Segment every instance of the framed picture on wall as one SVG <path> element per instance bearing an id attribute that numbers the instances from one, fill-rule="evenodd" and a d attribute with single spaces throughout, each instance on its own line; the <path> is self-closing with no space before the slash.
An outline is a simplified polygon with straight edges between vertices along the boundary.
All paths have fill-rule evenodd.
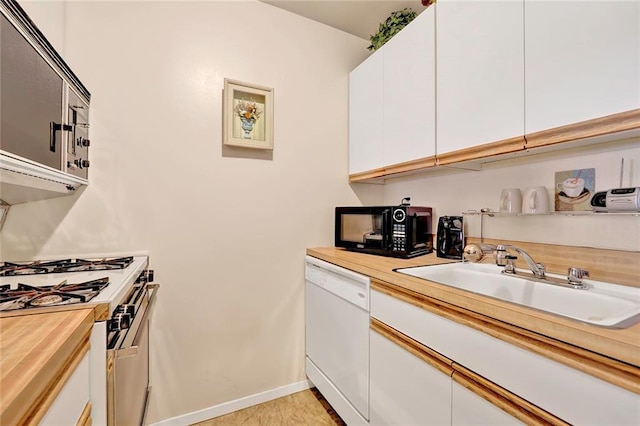
<path id="1" fill-rule="evenodd" d="M 555 211 L 589 211 L 593 209 L 590 203 L 591 198 L 595 192 L 595 168 L 590 168 L 586 169 L 581 169 L 555 172 Z"/>
<path id="2" fill-rule="evenodd" d="M 229 79 L 225 79 L 223 97 L 223 141 L 225 145 L 248 148 L 273 150 L 273 119 L 274 115 L 273 100 L 274 89 L 266 87 L 250 84 Z"/>

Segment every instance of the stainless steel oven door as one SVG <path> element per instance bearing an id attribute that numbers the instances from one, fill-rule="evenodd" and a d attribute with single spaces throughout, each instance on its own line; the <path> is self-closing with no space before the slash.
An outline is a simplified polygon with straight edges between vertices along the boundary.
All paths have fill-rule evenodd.
<path id="1" fill-rule="evenodd" d="M 147 292 L 133 321 L 125 339 L 119 347 L 109 350 L 107 364 L 107 425 L 144 425 L 147 409 L 150 389 L 149 380 L 149 327 L 159 285 L 155 284 L 146 284 Z"/>

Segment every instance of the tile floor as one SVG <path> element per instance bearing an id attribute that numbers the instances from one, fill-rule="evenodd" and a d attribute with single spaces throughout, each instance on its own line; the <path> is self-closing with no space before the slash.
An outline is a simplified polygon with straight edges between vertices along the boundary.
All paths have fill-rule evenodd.
<path id="1" fill-rule="evenodd" d="M 345 424 L 322 396 L 314 387 L 307 390 L 299 392 L 264 403 L 205 421 L 192 426 L 210 426 L 229 425 L 258 426 L 274 425 L 281 426 L 296 426 L 300 425 L 317 426 L 347 426 Z"/>

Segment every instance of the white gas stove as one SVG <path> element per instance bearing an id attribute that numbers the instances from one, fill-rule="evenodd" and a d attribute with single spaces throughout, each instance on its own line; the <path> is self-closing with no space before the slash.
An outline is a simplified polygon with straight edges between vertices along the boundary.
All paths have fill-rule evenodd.
<path id="1" fill-rule="evenodd" d="M 40 308 L 73 305 L 81 309 L 83 303 L 100 304 L 109 304 L 109 316 L 111 316 L 118 305 L 122 303 L 139 276 L 148 267 L 148 256 L 131 256 L 118 258 L 105 258 L 85 260 L 81 259 L 66 259 L 54 261 L 17 262 L 4 262 L 0 267 L 0 312 L 10 312 L 14 314 L 39 312 Z"/>
<path id="2" fill-rule="evenodd" d="M 91 416 L 94 425 L 144 424 L 150 390 L 149 379 L 149 327 L 159 285 L 153 282 L 153 271 L 148 270 L 148 256 L 129 256 L 101 258 L 48 260 L 27 262 L 0 262 L 0 318 L 10 316 L 53 312 L 71 309 L 94 308 L 96 313 L 90 339 L 90 352 L 86 355 L 90 368 L 90 398 L 92 407 Z"/>

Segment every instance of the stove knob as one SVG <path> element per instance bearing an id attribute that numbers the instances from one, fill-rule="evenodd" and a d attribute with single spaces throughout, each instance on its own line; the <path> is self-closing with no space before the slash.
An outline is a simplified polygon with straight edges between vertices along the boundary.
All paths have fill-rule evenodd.
<path id="1" fill-rule="evenodd" d="M 130 328 L 131 316 L 127 313 L 116 313 L 110 321 L 109 324 L 109 331 L 119 331 Z"/>
<path id="2" fill-rule="evenodd" d="M 83 138 L 82 141 L 82 146 L 85 147 L 89 147 L 90 145 L 90 140 L 88 139 Z"/>
<path id="3" fill-rule="evenodd" d="M 80 159 L 79 161 L 79 165 L 81 169 L 84 168 L 88 168 L 90 165 L 90 161 L 88 160 Z"/>
<path id="4" fill-rule="evenodd" d="M 135 305 L 131 304 L 125 304 L 119 306 L 120 312 L 128 314 L 131 318 L 133 318 L 135 314 Z"/>

